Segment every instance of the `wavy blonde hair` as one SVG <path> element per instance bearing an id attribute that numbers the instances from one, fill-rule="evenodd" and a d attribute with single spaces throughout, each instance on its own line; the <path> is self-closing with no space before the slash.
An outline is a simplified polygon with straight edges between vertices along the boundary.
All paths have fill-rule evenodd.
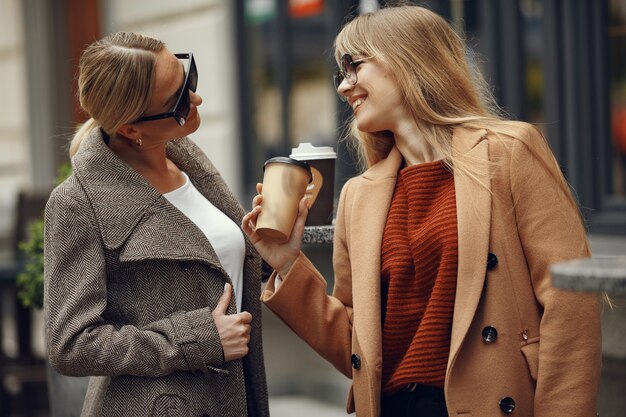
<path id="1" fill-rule="evenodd" d="M 493 128 L 502 123 L 501 112 L 480 72 L 468 63 L 464 41 L 443 18 L 428 9 L 417 6 L 394 6 L 358 16 L 344 27 L 335 39 L 335 58 L 338 63 L 344 54 L 358 55 L 378 61 L 394 76 L 402 93 L 405 104 L 412 114 L 423 136 L 436 151 L 444 156 L 444 160 L 447 164 L 467 173 L 475 170 L 475 164 L 465 162 L 458 156 L 453 155 L 451 136 L 453 127 L 483 127 L 487 125 Z M 351 135 L 357 139 L 356 146 L 362 168 L 366 168 L 386 157 L 394 143 L 391 132 L 366 133 L 359 131 L 354 120 L 351 124 Z"/>
<path id="2" fill-rule="evenodd" d="M 78 90 L 80 105 L 91 117 L 78 130 L 71 141 L 69 153 L 72 157 L 78 150 L 83 140 L 96 128 L 101 128 L 111 137 L 119 126 L 137 119 L 147 110 L 150 102 L 157 53 L 164 49 L 165 45 L 162 41 L 130 32 L 119 32 L 106 37 L 91 44 L 83 51 L 79 63 Z"/>
<path id="3" fill-rule="evenodd" d="M 375 60 L 388 70 L 396 79 L 405 104 L 411 113 L 423 137 L 439 155 L 443 155 L 444 163 L 458 174 L 470 177 L 489 190 L 488 179 L 494 170 L 489 169 L 499 161 L 484 161 L 464 155 L 454 154 L 452 146 L 452 130 L 457 127 L 484 129 L 497 140 L 502 135 L 512 136 L 528 145 L 528 149 L 554 177 L 567 198 L 580 214 L 577 204 L 545 139 L 538 143 L 529 144 L 528 138 L 518 133 L 528 130 L 526 123 L 504 119 L 501 110 L 496 104 L 488 85 L 478 70 L 469 64 L 464 41 L 442 17 L 423 7 L 404 5 L 388 7 L 359 16 L 345 25 L 335 40 L 335 58 L 338 64 L 344 53 Z M 351 143 L 356 149 L 361 167 L 365 169 L 386 158 L 395 143 L 392 132 L 367 133 L 358 130 L 355 119 L 350 123 Z"/>

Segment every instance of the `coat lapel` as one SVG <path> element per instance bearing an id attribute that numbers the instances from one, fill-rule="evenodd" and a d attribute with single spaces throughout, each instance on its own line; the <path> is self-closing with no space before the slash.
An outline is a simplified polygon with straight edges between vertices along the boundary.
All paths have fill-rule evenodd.
<path id="1" fill-rule="evenodd" d="M 196 225 L 164 198 L 147 207 L 143 217 L 123 244 L 119 256 L 120 262 L 141 261 L 151 259 L 166 259 L 178 261 L 186 260 L 201 262 L 223 272 L 222 268 L 216 253 L 205 236 Z"/>
<path id="2" fill-rule="evenodd" d="M 192 260 L 202 262 L 216 269 L 223 270 L 215 252 L 203 233 L 183 214 L 171 204 L 139 174 L 118 158 L 106 145 L 99 129 L 95 129 L 72 160 L 73 171 L 86 193 L 94 209 L 96 225 L 100 231 L 105 247 L 112 250 L 120 249 L 120 261 L 138 261 L 148 259 Z M 240 205 L 232 203 L 230 194 L 227 202 L 221 203 L 216 195 L 223 190 L 208 191 L 210 182 L 218 173 L 205 155 L 203 160 L 196 155 L 195 146 L 187 139 L 179 139 L 168 144 L 168 155 L 179 168 L 187 172 L 194 185 L 201 185 L 200 191 L 214 204 L 232 218 L 236 218 L 241 212 L 223 209 Z"/>
<path id="3" fill-rule="evenodd" d="M 382 335 L 380 302 L 371 302 L 371 300 L 380 300 L 381 296 L 380 278 L 381 268 L 381 248 L 384 229 L 395 186 L 398 170 L 402 162 L 402 156 L 395 146 L 386 158 L 366 171 L 355 185 L 353 201 L 359 201 L 359 206 L 353 208 L 350 227 L 351 231 L 351 257 L 356 261 L 352 264 L 354 308 L 354 330 L 357 336 L 364 355 L 372 361 L 379 360 L 373 365 L 380 365 L 382 357 Z M 374 366 L 378 371 L 382 368 Z"/>
<path id="4" fill-rule="evenodd" d="M 456 293 L 450 351 L 448 363 L 448 374 L 456 359 L 460 347 L 468 331 L 476 311 L 484 285 L 489 244 L 491 217 L 491 195 L 488 175 L 482 176 L 481 180 L 488 188 L 482 186 L 468 176 L 455 173 L 454 177 L 457 209 L 458 244 L 458 268 Z M 485 164 L 489 162 L 488 148 L 488 141 L 483 139 L 486 132 L 482 130 L 455 129 L 453 143 L 455 152 L 462 154 L 477 161 Z"/>

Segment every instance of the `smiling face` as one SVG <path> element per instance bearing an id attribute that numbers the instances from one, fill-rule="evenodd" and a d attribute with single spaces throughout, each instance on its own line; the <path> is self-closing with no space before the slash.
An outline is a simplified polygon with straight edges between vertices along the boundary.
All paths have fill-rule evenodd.
<path id="1" fill-rule="evenodd" d="M 184 64 L 168 50 L 164 48 L 157 56 L 150 104 L 144 115 L 150 115 L 168 112 L 174 107 L 182 89 L 185 77 Z M 202 102 L 202 97 L 190 90 L 190 110 L 185 124 L 181 127 L 173 117 L 159 120 L 153 120 L 134 123 L 135 128 L 139 131 L 145 144 L 166 142 L 172 139 L 186 136 L 196 131 L 201 123 L 197 108 Z"/>
<path id="2" fill-rule="evenodd" d="M 358 129 L 363 132 L 372 133 L 384 131 L 395 131 L 406 120 L 410 118 L 402 95 L 397 82 L 391 73 L 380 63 L 374 59 L 366 58 L 356 67 L 357 83 L 353 85 L 345 79 L 336 89 L 340 95 L 345 97 L 353 110 Z M 353 60 L 362 60 L 361 56 L 355 55 Z"/>

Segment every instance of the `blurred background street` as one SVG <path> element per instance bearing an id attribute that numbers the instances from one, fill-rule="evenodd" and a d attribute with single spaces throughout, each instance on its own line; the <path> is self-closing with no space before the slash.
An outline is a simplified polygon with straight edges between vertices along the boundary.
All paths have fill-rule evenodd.
<path id="1" fill-rule="evenodd" d="M 351 0 L 0 0 L 0 233 L 0 417 L 69 416 L 68 412 L 54 414 L 54 407 L 67 407 L 72 398 L 61 381 L 45 368 L 42 313 L 34 300 L 24 306 L 17 296 L 16 276 L 23 270 L 24 256 L 17 244 L 33 237 L 28 225 L 39 217 L 61 167 L 68 166 L 67 143 L 76 127 L 86 119 L 76 101 L 76 66 L 83 47 L 103 36 L 123 29 L 163 39 L 172 52 L 193 52 L 199 71 L 198 93 L 204 98 L 199 111 L 203 125 L 192 137 L 214 163 L 244 206 L 248 208 L 266 158 L 288 155 L 301 141 L 336 149 L 335 200 L 346 180 L 357 173 L 356 163 L 344 138 L 350 109 L 339 100 L 333 88 L 332 75 L 337 67 L 331 54 L 333 40 L 343 23 L 357 15 L 397 1 Z M 510 117 L 535 123 L 545 134 L 582 207 L 595 256 L 626 255 L 626 0 L 434 0 L 410 2 L 428 7 L 445 17 L 467 40 L 469 57 L 486 76 L 500 105 Z M 274 417 L 332 417 L 344 415 L 350 381 L 321 359 L 268 310 L 264 309 L 264 346 L 271 411 Z M 600 416 L 624 417 L 623 394 L 626 390 L 626 297 L 616 297 L 616 309 L 606 315 L 603 326 L 604 365 L 600 395 Z M 331 244 L 310 244 L 304 249 L 332 284 Z M 59 398 L 66 403 L 52 405 Z"/>

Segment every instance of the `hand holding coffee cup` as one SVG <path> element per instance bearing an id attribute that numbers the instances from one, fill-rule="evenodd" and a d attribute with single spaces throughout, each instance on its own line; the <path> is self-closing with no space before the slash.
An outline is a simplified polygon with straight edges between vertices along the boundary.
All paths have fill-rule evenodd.
<path id="1" fill-rule="evenodd" d="M 291 267 L 300 253 L 304 231 L 304 227 L 308 212 L 307 203 L 308 197 L 306 196 L 301 199 L 298 206 L 298 213 L 288 241 L 283 242 L 267 239 L 257 233 L 256 228 L 258 217 L 262 211 L 263 201 L 263 183 L 257 183 L 256 188 L 257 194 L 252 201 L 252 210 L 243 216 L 241 227 L 244 232 L 259 253 L 267 263 L 283 277 L 286 277 Z"/>
<path id="2" fill-rule="evenodd" d="M 308 185 L 312 179 L 311 170 L 308 164 L 291 158 L 283 157 L 277 157 L 269 160 L 264 164 L 264 172 L 262 194 L 262 209 L 258 216 L 256 223 L 256 233 L 266 239 L 285 243 L 290 237 L 298 212 L 298 204 L 305 194 Z"/>

